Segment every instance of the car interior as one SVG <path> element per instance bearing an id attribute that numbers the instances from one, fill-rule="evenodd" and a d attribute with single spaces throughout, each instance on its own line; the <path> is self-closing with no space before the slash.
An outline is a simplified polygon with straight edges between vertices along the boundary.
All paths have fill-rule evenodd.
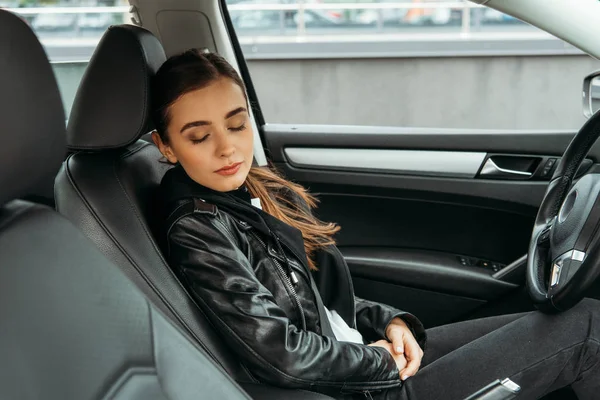
<path id="1" fill-rule="evenodd" d="M 0 122 L 4 142 L 1 148 L 0 290 L 0 395 L 8 399 L 81 399 L 104 398 L 127 399 L 326 399 L 331 397 L 314 392 L 278 388 L 259 383 L 230 350 L 169 267 L 161 251 L 156 190 L 169 165 L 161 162 L 161 154 L 146 135 L 153 130 L 149 115 L 151 77 L 168 56 L 195 46 L 219 53 L 237 67 L 247 85 L 256 133 L 256 164 L 270 162 L 288 178 L 305 186 L 320 199 L 318 218 L 338 223 L 342 228 L 336 240 L 350 268 L 356 296 L 386 303 L 417 315 L 427 328 L 467 319 L 534 310 L 526 289 L 527 252 L 532 227 L 548 184 L 574 132 L 537 133 L 483 132 L 462 130 L 310 125 L 267 124 L 227 12 L 225 1 L 159 1 L 131 0 L 136 23 L 109 27 L 98 44 L 81 81 L 67 124 L 56 81 L 42 46 L 29 27 L 13 14 L 0 10 Z M 576 176 L 599 171 L 600 147 L 595 146 L 581 165 Z M 546 397 L 566 399 L 574 395 L 567 389 Z M 594 284 L 586 295 L 600 299 L 600 285 Z"/>
<path id="2" fill-rule="evenodd" d="M 0 314 L 2 319 L 0 375 L 1 397 L 7 399 L 65 399 L 120 398 L 124 399 L 197 398 L 197 393 L 204 393 L 207 398 L 249 398 L 230 377 L 178 329 L 166 320 L 115 266 L 111 264 L 85 236 L 63 217 L 48 207 L 18 199 L 33 192 L 38 180 L 60 166 L 65 150 L 64 113 L 55 78 L 41 45 L 31 30 L 17 17 L 0 9 L 0 48 L 2 63 L 1 128 L 5 132 L 2 153 L 0 228 L 0 277 L 2 284 Z M 19 51 L 11 52 L 11 46 L 18 46 Z"/>

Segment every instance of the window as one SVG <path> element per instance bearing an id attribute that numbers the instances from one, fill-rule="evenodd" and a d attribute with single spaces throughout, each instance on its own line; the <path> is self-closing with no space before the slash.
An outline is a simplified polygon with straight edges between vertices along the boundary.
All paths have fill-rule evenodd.
<path id="1" fill-rule="evenodd" d="M 35 32 L 42 43 L 52 64 L 58 82 L 67 116 L 71 108 L 77 88 L 90 58 L 101 36 L 110 25 L 126 23 L 130 21 L 128 0 L 14 0 L 4 1 L 0 0 L 0 8 L 5 8 L 21 16 Z"/>
<path id="2" fill-rule="evenodd" d="M 269 123 L 365 125 L 384 126 L 511 129 L 571 129 L 579 127 L 583 119 L 579 102 L 581 79 L 586 73 L 598 68 L 592 59 L 575 48 L 545 32 L 500 12 L 468 1 L 445 0 L 228 0 L 228 6 L 235 29 L 247 61 L 264 115 Z"/>
<path id="3" fill-rule="evenodd" d="M 241 0 L 228 0 L 229 10 L 235 27 L 240 38 L 256 38 L 284 33 L 297 36 L 329 34 L 332 41 L 343 35 L 381 35 L 388 34 L 421 36 L 439 34 L 480 32 L 531 31 L 531 27 L 511 17 L 494 10 L 468 2 L 452 0 Z"/>

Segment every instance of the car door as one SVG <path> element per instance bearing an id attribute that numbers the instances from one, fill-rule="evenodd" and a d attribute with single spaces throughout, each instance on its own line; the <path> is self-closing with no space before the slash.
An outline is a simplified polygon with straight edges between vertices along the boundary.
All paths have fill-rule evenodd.
<path id="1" fill-rule="evenodd" d="M 336 239 L 352 273 L 356 294 L 365 298 L 387 303 L 415 313 L 429 327 L 463 319 L 532 309 L 524 289 L 525 259 L 533 222 L 550 176 L 572 135 L 568 133 L 508 133 L 488 131 L 464 131 L 437 129 L 268 125 L 262 130 L 273 162 L 286 177 L 307 186 L 320 200 L 317 212 L 321 219 L 338 223 L 342 228 Z M 590 159 L 580 173 L 595 167 Z"/>
<path id="2" fill-rule="evenodd" d="M 304 185 L 321 200 L 316 212 L 320 219 L 337 223 L 342 229 L 335 239 L 351 270 L 356 294 L 361 297 L 390 304 L 418 315 L 427 327 L 478 317 L 531 310 L 532 306 L 525 289 L 525 262 L 533 221 L 549 180 L 563 152 L 574 134 L 575 130 L 495 130 L 325 125 L 279 124 L 263 118 L 248 68 L 242 61 L 241 66 L 261 129 L 261 138 L 270 162 L 289 179 Z M 600 151 L 595 148 L 579 173 L 595 170 Z M 237 44 L 238 60 L 242 60 L 241 49 Z"/>

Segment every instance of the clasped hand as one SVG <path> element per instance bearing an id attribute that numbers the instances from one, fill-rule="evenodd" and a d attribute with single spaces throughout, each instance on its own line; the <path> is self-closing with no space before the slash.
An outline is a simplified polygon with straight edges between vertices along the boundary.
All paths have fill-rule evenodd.
<path id="1" fill-rule="evenodd" d="M 385 348 L 393 357 L 400 372 L 400 379 L 405 380 L 409 377 L 414 376 L 420 368 L 422 358 L 424 353 L 418 344 L 410 329 L 402 319 L 398 318 L 394 318 L 387 327 L 386 332 L 386 336 L 391 341 L 382 340 L 369 344 L 369 346 L 375 346 Z"/>

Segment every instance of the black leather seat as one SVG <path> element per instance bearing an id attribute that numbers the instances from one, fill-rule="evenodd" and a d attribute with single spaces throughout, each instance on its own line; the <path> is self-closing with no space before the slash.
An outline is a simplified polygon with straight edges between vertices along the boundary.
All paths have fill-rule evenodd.
<path id="1" fill-rule="evenodd" d="M 166 58 L 159 41 L 149 32 L 137 26 L 112 26 L 101 40 L 92 58 L 78 90 L 67 128 L 68 147 L 73 153 L 66 160 L 54 183 L 57 208 L 93 240 L 102 252 L 125 272 L 156 306 L 187 332 L 230 374 L 255 398 L 326 399 L 330 397 L 311 392 L 285 390 L 257 384 L 255 380 L 223 342 L 168 266 L 155 239 L 152 221 L 157 220 L 157 209 L 154 204 L 159 183 L 169 166 L 159 162 L 161 155 L 154 145 L 138 138 L 151 129 L 148 112 L 150 94 L 149 79 Z"/>
<path id="2" fill-rule="evenodd" d="M 42 177 L 57 172 L 66 150 L 65 142 L 64 112 L 53 72 L 42 47 L 26 24 L 13 14 L 0 10 L 0 145 L 0 399 L 64 399 L 249 399 L 240 387 L 193 342 L 163 317 L 119 270 L 69 221 L 50 208 L 17 199 L 31 194 Z"/>

